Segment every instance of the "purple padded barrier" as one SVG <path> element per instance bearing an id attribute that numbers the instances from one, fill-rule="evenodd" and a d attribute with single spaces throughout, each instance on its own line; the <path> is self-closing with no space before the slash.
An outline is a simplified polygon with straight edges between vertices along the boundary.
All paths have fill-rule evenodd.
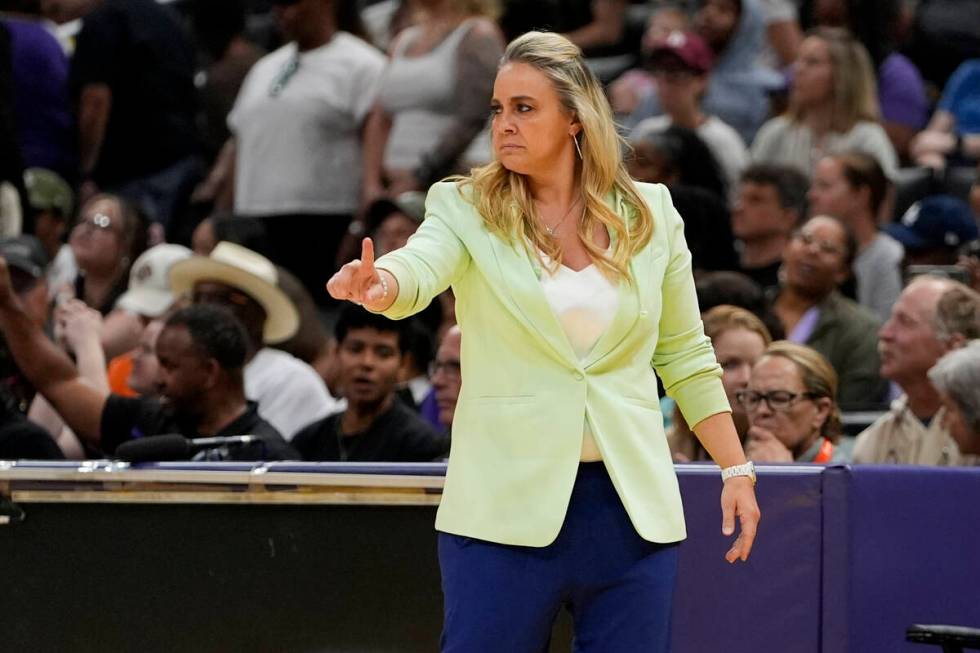
<path id="1" fill-rule="evenodd" d="M 758 538 L 749 562 L 730 565 L 723 558 L 730 541 L 721 535 L 720 478 L 714 465 L 677 465 L 689 536 L 680 549 L 680 568 L 673 624 L 673 652 L 678 653 L 754 653 L 765 652 L 820 653 L 821 511 L 822 467 L 800 465 L 768 466 L 759 470 L 757 495 L 763 515 Z"/>
<path id="2" fill-rule="evenodd" d="M 850 468 L 829 468 L 825 474 L 824 544 L 826 571 L 824 577 L 824 653 L 879 651 L 921 653 L 939 649 L 904 642 L 905 628 L 915 623 L 939 623 L 978 627 L 980 623 L 980 470 L 973 468 L 940 468 L 877 466 L 858 466 Z"/>

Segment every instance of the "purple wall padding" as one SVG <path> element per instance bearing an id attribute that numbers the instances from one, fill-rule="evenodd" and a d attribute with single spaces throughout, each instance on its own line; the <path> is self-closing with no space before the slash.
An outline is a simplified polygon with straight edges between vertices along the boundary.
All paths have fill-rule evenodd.
<path id="1" fill-rule="evenodd" d="M 721 535 L 720 480 L 716 466 L 681 464 L 678 468 L 689 538 L 681 545 L 679 577 L 673 624 L 673 649 L 674 653 L 755 652 L 819 653 L 821 598 L 821 514 L 822 468 L 814 466 L 771 466 L 760 470 L 757 494 L 763 518 L 755 547 L 748 562 L 729 565 L 723 558 L 731 540 Z"/>

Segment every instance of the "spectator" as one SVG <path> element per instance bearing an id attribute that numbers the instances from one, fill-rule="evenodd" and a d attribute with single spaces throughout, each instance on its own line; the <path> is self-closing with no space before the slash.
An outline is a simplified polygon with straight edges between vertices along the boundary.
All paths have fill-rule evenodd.
<path id="1" fill-rule="evenodd" d="M 29 230 L 39 239 L 49 260 L 53 260 L 63 245 L 63 239 L 67 229 L 67 225 L 73 214 L 74 202 L 74 195 L 69 185 L 55 172 L 40 168 L 29 168 L 24 172 L 24 182 L 27 193 L 28 205 L 32 214 L 26 222 L 33 227 Z"/>
<path id="2" fill-rule="evenodd" d="M 214 161 L 231 134 L 227 125 L 227 119 L 246 76 L 252 67 L 265 52 L 245 36 L 246 22 L 246 0 L 207 0 L 192 3 L 190 9 L 196 41 L 207 61 L 196 80 L 198 86 L 200 105 L 200 119 L 205 155 L 209 161 Z"/>
<path id="3" fill-rule="evenodd" d="M 138 317 L 140 334 L 136 348 L 118 355 L 110 360 L 108 373 L 111 392 L 125 396 L 132 396 L 146 393 L 132 387 L 128 383 L 135 361 L 135 352 L 148 346 L 151 350 L 155 337 L 151 335 L 149 343 L 144 340 L 142 332 L 152 321 L 164 319 L 179 299 L 170 286 L 169 271 L 174 264 L 191 256 L 190 250 L 180 245 L 164 243 L 151 248 L 138 257 L 130 269 L 128 289 L 117 301 L 116 308 Z"/>
<path id="4" fill-rule="evenodd" d="M 80 191 L 82 203 L 100 190 L 118 193 L 134 202 L 153 221 L 165 225 L 180 211 L 201 173 L 195 126 L 194 54 L 187 35 L 171 9 L 153 0 L 99 0 L 91 4 L 78 35 L 70 73 L 70 87 L 78 112 L 80 171 L 84 182 Z"/>
<path id="5" fill-rule="evenodd" d="M 783 84 L 781 76 L 761 65 L 759 59 L 765 47 L 765 29 L 762 6 L 755 0 L 703 0 L 694 18 L 695 30 L 708 44 L 715 56 L 715 63 L 702 106 L 707 114 L 716 116 L 737 131 L 745 143 L 750 143 L 769 112 L 768 93 Z M 644 95 L 636 109 L 625 122 L 627 127 L 635 126 L 639 121 L 662 112 L 655 92 Z"/>
<path id="6" fill-rule="evenodd" d="M 495 3 L 484 0 L 420 0 L 420 22 L 402 32 L 393 44 L 378 102 L 373 109 L 367 126 L 365 153 L 364 207 L 385 194 L 395 196 L 407 190 L 423 190 L 449 173 L 468 170 L 472 165 L 482 165 L 490 160 L 489 142 L 486 130 L 487 114 L 496 69 L 504 47 L 502 35 L 495 23 Z"/>
<path id="7" fill-rule="evenodd" d="M 12 0 L 3 0 L 0 4 L 3 23 L 10 35 L 11 43 L 12 73 L 11 82 L 14 93 L 14 112 L 21 155 L 25 168 L 42 168 L 54 171 L 63 178 L 74 180 L 77 173 L 77 152 L 74 142 L 75 126 L 70 104 L 68 83 L 69 62 L 57 39 L 50 33 L 37 11 L 24 11 L 29 8 L 26 3 Z"/>
<path id="8" fill-rule="evenodd" d="M 849 276 L 856 249 L 854 238 L 842 222 L 828 216 L 817 216 L 809 220 L 795 232 L 783 253 L 783 280 L 773 306 L 783 325 L 789 341 L 807 345 L 826 357 L 838 375 L 839 389 L 836 398 L 841 407 L 868 407 L 884 399 L 885 386 L 878 374 L 879 362 L 875 332 L 879 324 L 872 313 L 839 293 L 839 287 Z"/>
<path id="9" fill-rule="evenodd" d="M 237 321 L 226 311 L 210 307 L 193 307 L 180 311 L 169 319 L 157 342 L 157 352 L 161 365 L 160 388 L 166 403 L 150 398 L 123 398 L 95 388 L 83 381 L 66 355 L 57 348 L 31 320 L 11 288 L 7 267 L 4 261 L 0 266 L 0 326 L 9 343 L 15 359 L 30 379 L 76 433 L 90 444 L 111 455 L 120 444 L 138 437 L 177 432 L 188 437 L 252 434 L 261 438 L 264 445 L 259 452 L 252 447 L 224 452 L 227 459 L 279 459 L 296 457 L 278 433 L 258 416 L 254 405 L 245 401 L 242 384 L 242 371 L 246 350 L 246 337 Z"/>
<path id="10" fill-rule="evenodd" d="M 158 380 L 159 376 L 159 360 L 156 355 L 156 343 L 165 325 L 165 321 L 154 319 L 147 324 L 142 333 L 138 347 L 132 352 L 130 371 L 126 381 L 127 387 L 133 391 L 137 396 L 151 397 L 158 396 L 159 392 Z"/>
<path id="11" fill-rule="evenodd" d="M 773 312 L 769 301 L 761 287 L 749 277 L 739 272 L 727 271 L 716 271 L 700 275 L 696 281 L 696 291 L 699 305 L 703 316 L 716 306 L 729 305 L 745 309 L 761 320 L 773 339 L 783 339 L 783 327 Z"/>
<path id="12" fill-rule="evenodd" d="M 367 114 L 376 99 L 385 57 L 366 42 L 355 3 L 329 0 L 277 0 L 273 3 L 276 20 L 288 43 L 262 58 L 249 72 L 227 121 L 233 135 L 203 186 L 195 192 L 196 199 L 216 199 L 219 210 L 234 209 L 235 215 L 259 219 L 266 227 L 270 258 L 298 276 L 319 305 L 327 301 L 323 286 L 330 275 L 338 246 L 358 206 L 362 164 L 362 140 Z M 277 174 L 270 174 L 270 162 L 275 164 Z"/>
<path id="13" fill-rule="evenodd" d="M 946 85 L 937 107 L 926 129 L 915 137 L 911 147 L 912 156 L 917 164 L 938 169 L 944 169 L 948 161 L 955 163 L 964 160 L 974 162 L 980 159 L 980 58 L 963 61 Z"/>
<path id="14" fill-rule="evenodd" d="M 847 28 L 866 48 L 877 75 L 877 88 L 882 124 L 900 159 L 908 160 L 911 140 L 924 126 L 928 117 L 929 102 L 922 77 L 916 65 L 896 48 L 902 0 L 821 0 L 813 4 L 814 19 L 818 25 Z"/>
<path id="15" fill-rule="evenodd" d="M 980 393 L 976 392 L 980 384 L 980 341 L 974 340 L 964 347 L 945 354 L 928 373 L 929 380 L 939 393 L 944 411 L 944 426 L 957 443 L 959 450 L 965 455 L 980 455 Z"/>
<path id="16" fill-rule="evenodd" d="M 21 413 L 11 409 L 5 402 L 0 402 L 0 460 L 14 460 L 23 459 L 32 460 L 63 459 L 64 457 L 59 447 L 44 429 L 30 421 Z"/>
<path id="17" fill-rule="evenodd" d="M 630 69 L 609 85 L 608 92 L 611 106 L 618 116 L 627 116 L 634 112 L 643 97 L 654 95 L 656 91 L 654 79 L 646 67 Z M 660 5 L 653 9 L 648 20 L 646 30 L 641 40 L 641 55 L 644 59 L 648 57 L 654 45 L 675 31 L 686 31 L 691 23 L 688 14 L 680 7 L 669 5 Z"/>
<path id="18" fill-rule="evenodd" d="M 803 39 L 800 26 L 799 15 L 799 2 L 795 0 L 762 0 L 761 4 L 763 9 L 768 47 L 774 60 L 770 63 L 776 68 L 780 69 L 791 64 L 796 58 L 800 44 Z"/>
<path id="19" fill-rule="evenodd" d="M 753 366 L 747 388 L 738 392 L 738 400 L 747 414 L 750 424 L 746 446 L 746 456 L 758 462 L 795 462 L 829 464 L 848 461 L 849 456 L 839 442 L 842 431 L 840 412 L 836 403 L 837 375 L 827 359 L 812 348 L 785 341 L 778 341 L 769 345 L 764 354 Z"/>
<path id="20" fill-rule="evenodd" d="M 224 213 L 216 213 L 206 218 L 199 223 L 193 232 L 191 242 L 193 252 L 200 256 L 209 256 L 211 252 L 218 243 L 223 241 L 235 243 L 265 256 L 269 255 L 267 234 L 264 220 L 242 217 Z"/>
<path id="21" fill-rule="evenodd" d="M 49 315 L 45 271 L 48 260 L 38 240 L 30 235 L 0 241 L 0 255 L 6 260 L 13 291 L 18 297 L 32 323 L 40 329 L 47 324 Z M 27 413 L 35 394 L 34 387 L 13 360 L 5 342 L 0 341 L 0 403 L 6 412 Z"/>
<path id="22" fill-rule="evenodd" d="M 811 176 L 816 162 L 823 155 L 852 150 L 864 151 L 875 157 L 890 178 L 898 167 L 895 151 L 878 121 L 880 114 L 875 88 L 875 78 L 868 55 L 864 48 L 843 30 L 835 28 L 819 28 L 810 32 L 802 44 L 796 64 L 787 114 L 769 120 L 759 131 L 751 150 L 753 160 L 793 166 Z"/>
<path id="23" fill-rule="evenodd" d="M 729 305 L 719 305 L 704 313 L 702 317 L 706 335 L 711 339 L 717 360 L 722 369 L 722 381 L 733 412 L 732 417 L 741 440 L 744 442 L 748 428 L 748 418 L 736 399 L 737 393 L 747 388 L 752 366 L 762 355 L 771 341 L 770 334 L 760 319 L 745 309 Z M 710 460 L 710 457 L 692 432 L 675 404 L 671 430 L 668 434 L 668 443 L 676 462 Z"/>
<path id="24" fill-rule="evenodd" d="M 737 193 L 731 220 L 733 235 L 738 239 L 739 265 L 738 269 L 765 289 L 774 288 L 779 284 L 778 272 L 782 264 L 782 254 L 790 240 L 790 236 L 803 216 L 808 182 L 802 174 L 789 167 L 765 164 L 754 164 L 743 172 Z"/>
<path id="25" fill-rule="evenodd" d="M 559 0 L 559 25 L 565 36 L 583 50 L 583 55 L 587 58 L 610 57 L 621 55 L 636 55 L 636 42 L 631 38 L 627 16 L 630 0 Z"/>
<path id="26" fill-rule="evenodd" d="M 957 263 L 959 246 L 978 238 L 978 228 L 968 205 L 961 200 L 952 196 L 940 195 L 927 198 L 912 205 L 903 216 L 900 222 L 887 225 L 885 231 L 903 246 L 905 251 L 904 265 L 953 265 Z"/>
<path id="27" fill-rule="evenodd" d="M 229 308 L 242 323 L 248 337 L 248 349 L 244 371 L 245 395 L 257 402 L 261 416 L 268 421 L 288 440 L 302 427 L 326 416 L 334 409 L 336 402 L 328 393 L 322 380 L 310 366 L 285 352 L 265 345 L 280 343 L 295 334 L 299 325 L 298 311 L 295 305 L 277 285 L 278 278 L 275 266 L 265 257 L 233 243 L 222 242 L 217 245 L 209 257 L 196 256 L 177 263 L 171 268 L 170 279 L 174 292 L 191 294 L 193 304 L 216 304 Z"/>
<path id="28" fill-rule="evenodd" d="M 817 164 L 808 198 L 811 215 L 828 215 L 838 218 L 848 226 L 856 238 L 858 250 L 853 267 L 857 285 L 857 301 L 876 314 L 880 322 L 887 320 L 893 305 L 902 289 L 901 267 L 904 251 L 901 245 L 892 237 L 878 230 L 878 220 L 889 189 L 889 182 L 876 160 L 863 152 L 850 152 L 823 157 Z"/>
<path id="29" fill-rule="evenodd" d="M 696 132 L 685 127 L 671 125 L 661 130 L 645 129 L 633 134 L 630 142 L 634 153 L 628 163 L 631 176 L 638 181 L 701 188 L 724 200 L 727 196 L 727 187 L 723 171 L 711 150 Z"/>
<path id="30" fill-rule="evenodd" d="M 439 425 L 451 434 L 453 418 L 462 383 L 461 364 L 460 360 L 461 352 L 461 331 L 458 326 L 453 326 L 447 330 L 441 342 L 432 365 L 431 378 L 433 390 L 432 395 L 437 412 L 436 418 Z M 426 415 L 423 404 L 422 416 Z"/>
<path id="31" fill-rule="evenodd" d="M 402 247 L 416 230 L 423 220 L 425 211 L 425 194 L 418 191 L 407 191 L 393 199 L 381 198 L 368 207 L 365 220 L 365 232 L 373 238 L 377 255 L 381 255 Z"/>
<path id="32" fill-rule="evenodd" d="M 744 142 L 750 143 L 769 112 L 768 93 L 782 85 L 779 75 L 761 66 L 758 60 L 765 47 L 765 26 L 762 5 L 754 0 L 704 0 L 695 16 L 696 31 L 705 39 L 715 54 L 715 63 L 704 103 L 705 111 L 719 118 L 736 129 Z"/>
<path id="33" fill-rule="evenodd" d="M 147 242 L 147 229 L 143 218 L 130 203 L 119 196 L 101 194 L 93 197 L 82 207 L 77 221 L 69 234 L 67 250 L 61 250 L 53 263 L 59 269 L 50 275 L 59 286 L 52 289 L 59 302 L 66 297 L 74 297 L 100 312 L 106 319 L 103 327 L 102 340 L 107 356 L 112 357 L 129 350 L 137 343 L 141 324 L 130 313 L 115 309 L 116 302 L 126 289 L 131 264 L 145 249 Z M 66 282 L 62 275 L 70 275 Z"/>
<path id="34" fill-rule="evenodd" d="M 692 32 L 673 32 L 652 46 L 649 64 L 653 71 L 658 98 L 665 115 L 648 118 L 640 123 L 633 129 L 631 138 L 636 139 L 651 131 L 660 132 L 672 124 L 695 131 L 711 151 L 723 172 L 727 188 L 733 188 L 738 177 L 748 161 L 748 153 L 741 138 L 735 130 L 715 116 L 705 114 L 700 105 L 706 90 L 713 61 L 713 54 L 701 37 Z"/>
<path id="35" fill-rule="evenodd" d="M 338 344 L 338 359 L 340 379 L 348 404 L 346 410 L 317 421 L 302 429 L 292 441 L 305 460 L 346 461 L 381 461 L 398 462 L 429 461 L 446 454 L 449 440 L 439 434 L 416 413 L 396 398 L 395 391 L 407 344 L 407 333 L 402 322 L 394 321 L 358 307 L 345 307 L 338 320 L 335 333 Z"/>
<path id="36" fill-rule="evenodd" d="M 969 464 L 973 459 L 963 457 L 945 425 L 940 395 L 929 380 L 928 372 L 944 354 L 980 336 L 977 317 L 980 313 L 980 296 L 961 284 L 945 278 L 923 276 L 913 279 L 904 290 L 893 308 L 891 317 L 880 330 L 881 375 L 898 385 L 903 394 L 890 405 L 889 411 L 859 435 L 855 445 L 853 459 L 855 463 L 939 465 Z"/>

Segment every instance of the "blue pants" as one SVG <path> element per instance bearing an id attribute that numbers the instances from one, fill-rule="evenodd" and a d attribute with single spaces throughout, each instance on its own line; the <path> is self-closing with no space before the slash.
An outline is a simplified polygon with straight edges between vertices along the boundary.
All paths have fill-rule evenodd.
<path id="1" fill-rule="evenodd" d="M 581 464 L 562 529 L 554 542 L 543 548 L 505 545 L 444 533 L 439 533 L 439 556 L 445 600 L 445 619 L 442 640 L 442 653 L 540 653 L 547 650 L 554 620 L 562 606 L 570 611 L 575 622 L 575 653 L 664 653 L 669 651 L 671 612 L 677 569 L 677 544 L 661 545 L 645 541 L 637 534 L 601 462 Z"/>

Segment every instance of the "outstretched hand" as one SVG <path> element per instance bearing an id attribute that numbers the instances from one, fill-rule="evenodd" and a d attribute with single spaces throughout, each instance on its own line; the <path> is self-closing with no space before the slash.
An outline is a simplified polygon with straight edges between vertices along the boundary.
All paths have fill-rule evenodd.
<path id="1" fill-rule="evenodd" d="M 756 534 L 761 515 L 755 496 L 752 481 L 747 477 L 733 477 L 724 482 L 721 498 L 723 518 L 722 531 L 725 536 L 729 536 L 735 533 L 735 517 L 739 517 L 740 527 L 739 534 L 729 551 L 725 554 L 725 558 L 730 564 L 738 560 L 746 561 L 751 551 Z"/>
<path id="2" fill-rule="evenodd" d="M 373 241 L 369 238 L 363 238 L 361 259 L 356 259 L 342 266 L 338 272 L 333 275 L 327 284 L 327 291 L 334 299 L 347 300 L 360 305 L 376 303 L 384 297 L 385 291 L 380 275 L 374 264 L 374 250 Z"/>

